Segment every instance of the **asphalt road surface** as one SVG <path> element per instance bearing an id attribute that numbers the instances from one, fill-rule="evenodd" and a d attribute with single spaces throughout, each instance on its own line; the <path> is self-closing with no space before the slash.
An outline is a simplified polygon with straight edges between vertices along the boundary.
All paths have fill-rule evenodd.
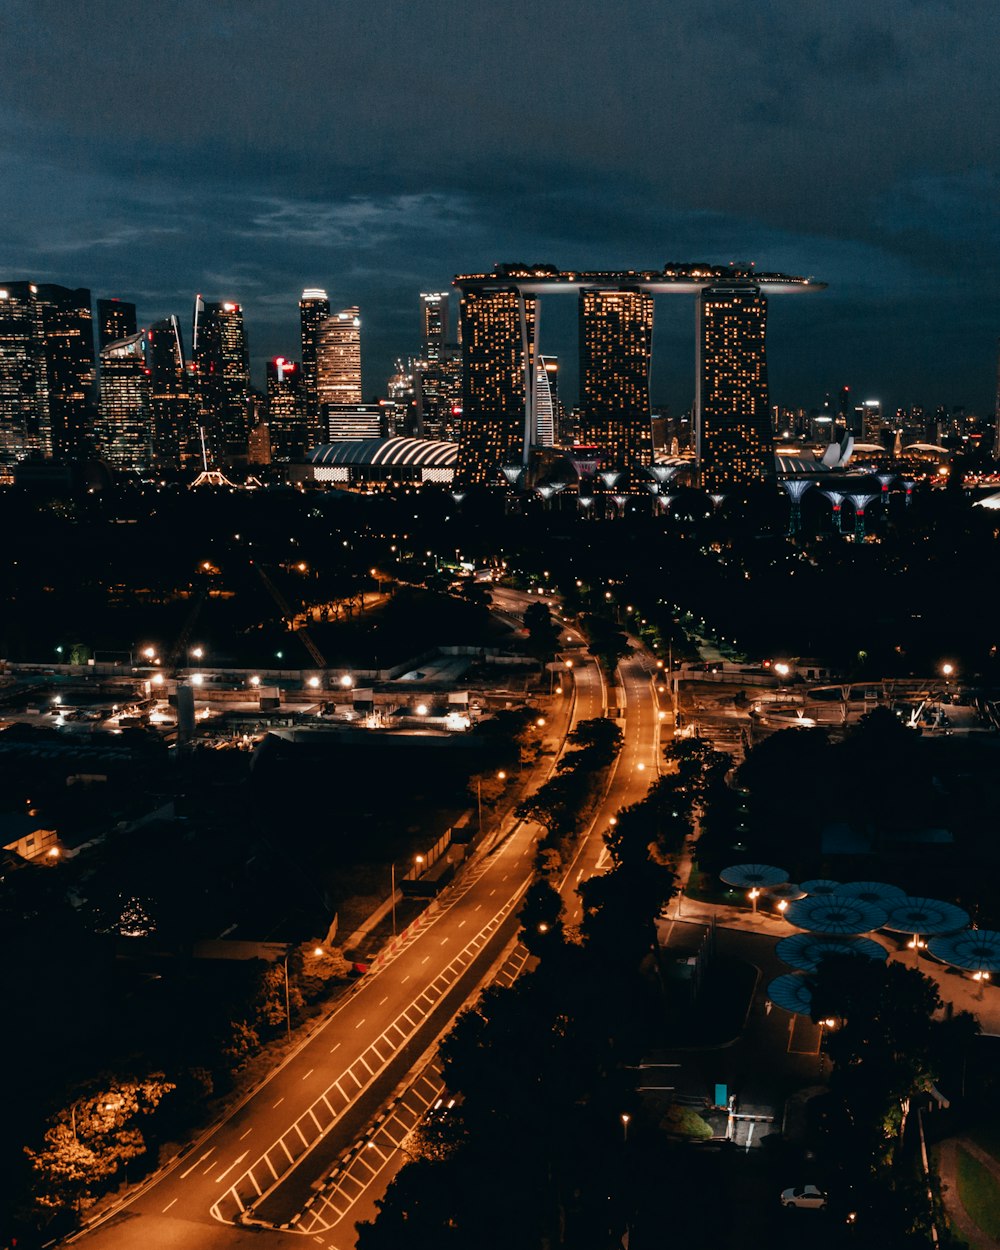
<path id="1" fill-rule="evenodd" d="M 134 1190 L 128 1201 L 103 1221 L 73 1238 L 97 1250 L 129 1250 L 140 1245 L 175 1250 L 302 1244 L 302 1237 L 335 1250 L 347 1250 L 355 1244 L 354 1221 L 374 1216 L 374 1203 L 405 1159 L 400 1138 L 436 1096 L 433 1044 L 498 963 L 501 979 L 517 975 L 511 963 L 519 900 L 530 881 L 538 826 L 517 822 L 488 852 L 472 862 L 437 907 L 432 908 L 385 961 L 371 971 L 260 1085 L 171 1164 Z M 649 657 L 631 656 L 621 663 L 619 686 L 608 691 L 571 627 L 564 634 L 575 682 L 574 722 L 617 710 L 625 742 L 590 830 L 566 875 L 567 923 L 579 923 L 578 882 L 602 867 L 606 856 L 601 837 L 617 809 L 642 797 L 656 775 L 659 722 Z M 495 594 L 502 612 L 517 615 L 531 599 L 510 590 Z"/>

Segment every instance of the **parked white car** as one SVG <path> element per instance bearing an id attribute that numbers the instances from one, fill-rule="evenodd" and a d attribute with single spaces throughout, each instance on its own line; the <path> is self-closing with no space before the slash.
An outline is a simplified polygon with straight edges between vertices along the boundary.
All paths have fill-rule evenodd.
<path id="1" fill-rule="evenodd" d="M 827 1195 L 815 1185 L 806 1185 L 798 1188 L 789 1188 L 783 1191 L 780 1196 L 781 1204 L 786 1207 L 794 1207 L 806 1209 L 821 1209 L 826 1207 L 828 1202 Z"/>

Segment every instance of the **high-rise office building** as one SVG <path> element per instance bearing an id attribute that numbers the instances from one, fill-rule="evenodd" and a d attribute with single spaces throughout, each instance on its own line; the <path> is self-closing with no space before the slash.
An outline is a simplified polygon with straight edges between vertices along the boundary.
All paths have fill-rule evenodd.
<path id="1" fill-rule="evenodd" d="M 861 438 L 863 442 L 876 444 L 880 443 L 884 433 L 884 419 L 881 400 L 865 400 L 858 408 L 860 423 Z"/>
<path id="2" fill-rule="evenodd" d="M 652 465 L 652 438 L 649 383 L 653 319 L 653 297 L 647 292 L 639 290 L 584 289 L 579 293 L 581 397 L 585 441 L 601 446 L 611 467 L 630 470 Z"/>
<path id="3" fill-rule="evenodd" d="M 13 463 L 29 455 L 52 455 L 52 441 L 42 308 L 35 299 L 36 287 L 27 281 L 0 285 L 0 462 Z"/>
<path id="4" fill-rule="evenodd" d="M 320 336 L 323 325 L 330 316 L 330 303 L 326 291 L 316 288 L 308 288 L 303 291 L 299 306 L 300 310 L 301 344 L 301 378 L 302 394 L 307 426 L 307 441 L 315 446 L 323 440 L 323 435 L 318 386 L 317 360 Z"/>
<path id="5" fill-rule="evenodd" d="M 151 466 L 153 459 L 153 444 L 150 399 L 150 381 L 144 353 L 145 334 L 138 332 L 119 342 L 111 343 L 100 352 L 100 397 L 98 419 L 95 428 L 95 439 L 100 456 L 119 470 L 145 470 Z"/>
<path id="6" fill-rule="evenodd" d="M 103 351 L 109 344 L 125 340 L 137 332 L 136 305 L 116 298 L 97 300 L 97 320 L 98 350 Z"/>
<path id="7" fill-rule="evenodd" d="M 360 404 L 362 400 L 361 353 L 361 321 L 358 307 L 351 307 L 333 314 L 325 320 L 322 326 L 317 351 L 317 373 L 319 404 Z"/>
<path id="8" fill-rule="evenodd" d="M 89 451 L 94 412 L 95 366 L 91 293 L 86 288 L 72 289 L 50 284 L 39 284 L 35 289 L 35 299 L 41 307 L 48 381 L 48 396 L 52 442 L 51 453 L 56 456 L 81 457 Z"/>
<path id="9" fill-rule="evenodd" d="M 538 355 L 535 369 L 535 393 L 533 407 L 534 431 L 532 440 L 535 446 L 549 447 L 553 446 L 556 438 L 558 409 L 558 358 L 554 356 Z"/>
<path id="10" fill-rule="evenodd" d="M 491 289 L 465 289 L 460 308 L 463 349 L 463 374 L 462 433 L 457 472 L 459 482 L 496 484 L 501 468 L 527 464 L 527 449 L 531 434 L 530 403 L 535 355 L 537 300 L 514 287 Z"/>
<path id="11" fill-rule="evenodd" d="M 85 455 L 89 449 L 94 413 L 94 385 L 95 377 L 92 312 L 90 290 L 24 282 L 0 285 L 0 454 L 12 461 L 30 454 L 76 457 Z"/>
<path id="12" fill-rule="evenodd" d="M 776 477 L 769 410 L 766 353 L 766 300 L 759 288 L 742 285 L 708 287 L 701 292 L 697 304 L 696 365 L 697 369 L 696 410 L 697 451 L 703 488 L 715 493 Z"/>
<path id="13" fill-rule="evenodd" d="M 186 370 L 179 321 L 174 314 L 153 324 L 147 332 L 147 359 L 150 372 L 150 406 L 153 436 L 154 464 L 164 469 L 200 466 L 202 461 L 195 400 L 191 385 L 194 375 Z"/>
<path id="14" fill-rule="evenodd" d="M 307 449 L 308 435 L 302 372 L 298 363 L 279 356 L 267 362 L 266 370 L 267 400 L 267 422 L 269 434 L 271 460 L 289 461 L 302 456 Z"/>
<path id="15" fill-rule="evenodd" d="M 423 357 L 429 362 L 439 362 L 447 341 L 449 325 L 449 292 L 421 293 L 423 325 Z"/>
<path id="16" fill-rule="evenodd" d="M 205 302 L 199 294 L 195 301 L 192 353 L 197 389 L 198 415 L 212 459 L 245 454 L 248 429 L 250 390 L 249 356 L 242 307 L 234 302 Z"/>

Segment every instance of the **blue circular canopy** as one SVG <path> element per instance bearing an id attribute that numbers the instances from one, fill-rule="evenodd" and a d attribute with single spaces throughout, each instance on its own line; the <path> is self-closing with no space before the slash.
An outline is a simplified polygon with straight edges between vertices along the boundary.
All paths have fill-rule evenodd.
<path id="1" fill-rule="evenodd" d="M 795 968 L 808 972 L 815 971 L 824 957 L 834 954 L 845 954 L 862 956 L 875 960 L 886 960 L 889 952 L 876 941 L 868 938 L 850 936 L 830 937 L 809 933 L 797 933 L 783 939 L 776 944 L 775 952 L 781 960 Z"/>
<path id="2" fill-rule="evenodd" d="M 970 971 L 995 973 L 1000 971 L 1000 932 L 980 929 L 971 929 L 951 935 L 932 938 L 928 945 L 931 954 L 944 962 Z"/>
<path id="3" fill-rule="evenodd" d="M 883 927 L 892 931 L 924 935 L 941 935 L 955 932 L 969 925 L 969 914 L 961 908 L 946 901 L 909 897 L 901 902 L 888 906 L 888 917 Z"/>
<path id="4" fill-rule="evenodd" d="M 829 879 L 812 879 L 801 883 L 801 887 L 807 895 L 828 895 L 835 892 L 839 887 L 841 883 L 837 881 Z"/>
<path id="5" fill-rule="evenodd" d="M 782 975 L 771 981 L 767 991 L 768 997 L 772 1003 L 794 1014 L 810 1015 L 812 1006 L 812 985 L 802 972 Z"/>
<path id="6" fill-rule="evenodd" d="M 863 934 L 882 927 L 886 918 L 886 911 L 882 908 L 861 900 L 834 894 L 829 896 L 815 895 L 790 903 L 785 915 L 787 920 L 796 927 L 819 933 L 837 935 L 852 935 Z"/>
<path id="7" fill-rule="evenodd" d="M 877 904 L 887 908 L 898 902 L 902 902 L 906 897 L 905 891 L 898 887 L 887 883 L 866 881 L 846 883 L 839 886 L 833 893 L 837 895 Z"/>
<path id="8" fill-rule="evenodd" d="M 743 888 L 760 888 L 777 885 L 788 880 L 788 871 L 769 865 L 759 864 L 740 864 L 728 867 L 719 874 L 722 881 L 733 886 Z"/>

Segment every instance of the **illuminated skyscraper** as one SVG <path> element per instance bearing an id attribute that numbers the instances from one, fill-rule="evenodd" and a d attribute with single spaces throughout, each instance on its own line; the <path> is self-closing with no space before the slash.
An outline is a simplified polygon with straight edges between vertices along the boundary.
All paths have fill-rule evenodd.
<path id="1" fill-rule="evenodd" d="M 449 324 L 449 292 L 421 293 L 423 320 L 423 346 L 424 358 L 430 362 L 439 362 L 447 340 Z"/>
<path id="2" fill-rule="evenodd" d="M 307 448 L 308 435 L 302 383 L 302 371 L 297 363 L 280 356 L 267 362 L 267 406 L 270 453 L 272 460 L 288 461 L 303 455 Z"/>
<path id="3" fill-rule="evenodd" d="M 558 357 L 538 355 L 535 371 L 535 389 L 533 407 L 534 432 L 532 440 L 535 446 L 552 447 L 555 441 L 558 407 Z"/>
<path id="4" fill-rule="evenodd" d="M 88 451 L 94 414 L 95 367 L 91 292 L 86 289 L 71 289 L 60 286 L 39 284 L 35 289 L 35 300 L 41 308 L 47 373 L 52 455 L 74 457 L 85 455 Z"/>
<path id="5" fill-rule="evenodd" d="M 144 355 L 145 334 L 138 332 L 121 341 L 110 344 L 100 352 L 100 398 L 98 420 L 95 427 L 95 439 L 99 454 L 114 467 L 121 470 L 146 470 L 152 465 L 153 449 L 149 375 Z"/>
<path id="6" fill-rule="evenodd" d="M 537 300 L 520 293 L 516 287 L 483 290 L 474 288 L 465 290 L 461 302 L 461 323 L 464 364 L 462 430 L 457 476 L 460 483 L 496 483 L 501 468 L 527 464 L 531 430 L 530 402 L 534 369 Z"/>
<path id="7" fill-rule="evenodd" d="M 35 298 L 36 286 L 25 281 L 0 286 L 0 462 L 13 463 L 30 454 L 52 455 L 52 442 L 42 310 Z"/>
<path id="8" fill-rule="evenodd" d="M 320 335 L 324 322 L 330 317 L 330 304 L 326 291 L 316 288 L 304 290 L 300 301 L 301 351 L 301 389 L 307 427 L 307 441 L 314 446 L 323 441 L 322 421 L 318 391 L 317 358 Z"/>
<path id="9" fill-rule="evenodd" d="M 147 332 L 147 357 L 150 374 L 150 406 L 153 436 L 154 464 L 165 469 L 201 466 L 201 451 L 195 402 L 191 386 L 194 375 L 186 371 L 178 317 L 172 315 L 153 324 Z"/>
<path id="10" fill-rule="evenodd" d="M 648 292 L 639 290 L 584 289 L 580 295 L 580 362 L 584 441 L 602 446 L 609 464 L 618 470 L 649 466 L 652 462 L 652 436 L 649 383 L 653 319 L 653 298 Z"/>
<path id="11" fill-rule="evenodd" d="M 322 324 L 317 351 L 317 371 L 319 404 L 360 404 L 362 399 L 360 316 L 358 307 L 350 307 L 328 317 Z"/>
<path id="12" fill-rule="evenodd" d="M 197 296 L 195 306 L 192 352 L 196 378 L 199 422 L 204 430 L 211 457 L 246 454 L 250 393 L 249 355 L 241 305 L 231 302 L 207 303 Z"/>
<path id="13" fill-rule="evenodd" d="M 101 351 L 110 344 L 124 340 L 137 332 L 136 306 L 132 303 L 113 298 L 97 300 L 97 309 L 98 350 Z"/>
<path id="14" fill-rule="evenodd" d="M 744 285 L 708 287 L 701 292 L 697 304 L 696 358 L 697 377 L 696 436 L 702 488 L 714 492 L 763 480 L 774 480 L 775 468 L 769 409 L 766 352 L 766 300 L 758 288 Z"/>

